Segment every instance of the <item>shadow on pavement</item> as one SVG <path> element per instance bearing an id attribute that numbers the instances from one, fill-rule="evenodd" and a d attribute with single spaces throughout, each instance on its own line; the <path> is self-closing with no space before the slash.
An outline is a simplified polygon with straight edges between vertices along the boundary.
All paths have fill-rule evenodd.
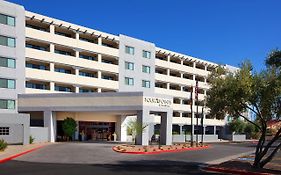
<path id="1" fill-rule="evenodd" d="M 202 175 L 207 174 L 215 174 L 201 171 L 200 167 L 206 165 L 199 163 L 193 162 L 189 163 L 178 161 L 154 160 L 141 160 L 139 161 L 121 161 L 117 164 L 92 164 L 88 165 L 84 164 L 64 164 L 42 163 L 38 163 L 15 161 L 11 161 L 0 165 L 0 174 L 19 175 L 33 175 L 31 174 L 50 175 L 48 174 L 55 175 L 57 174 L 62 175 L 79 175 L 81 174 L 86 175 L 90 174 L 121 175 L 155 175 L 162 174 L 160 175 L 171 174 L 179 174 L 177 175 L 186 174 L 198 174 Z"/>

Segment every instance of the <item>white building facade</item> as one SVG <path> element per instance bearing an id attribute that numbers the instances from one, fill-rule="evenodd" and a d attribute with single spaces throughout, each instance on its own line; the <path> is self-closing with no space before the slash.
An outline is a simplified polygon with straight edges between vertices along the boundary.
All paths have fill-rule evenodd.
<path id="1" fill-rule="evenodd" d="M 216 141 L 226 121 L 214 118 L 208 114 L 208 109 L 204 107 L 204 100 L 209 88 L 207 76 L 218 64 L 164 49 L 158 47 L 153 43 L 122 35 L 113 35 L 31 12 L 25 10 L 25 24 L 20 24 L 25 31 L 25 83 L 25 95 L 21 95 L 19 101 L 19 111 L 30 114 L 31 125 L 49 127 L 49 140 L 54 141 L 62 138 L 61 121 L 67 117 L 76 119 L 78 126 L 75 139 L 105 139 L 110 140 L 109 135 L 115 132 L 120 141 L 128 141 L 126 123 L 131 116 L 145 116 L 140 114 L 147 110 L 150 118 L 146 120 L 137 117 L 138 120 L 150 124 L 147 133 L 147 138 L 143 139 L 146 145 L 154 133 L 163 134 L 164 131 L 169 133 L 161 138 L 170 137 L 163 143 L 171 144 L 170 136 L 174 133 L 173 141 L 185 141 L 184 134 L 197 133 L 203 133 L 212 141 Z M 142 93 L 142 100 L 135 106 L 143 106 L 138 108 L 133 108 L 132 112 L 122 107 L 129 102 L 120 100 L 119 106 L 110 108 L 107 104 L 102 104 L 107 107 L 97 109 L 93 106 L 86 108 L 82 106 L 72 106 L 73 110 L 63 104 L 67 104 L 65 96 L 73 97 L 80 98 L 88 95 L 98 99 L 100 94 L 108 94 L 104 97 L 110 97 L 131 95 L 138 92 Z M 51 102 L 44 102 L 44 100 L 34 103 L 33 107 L 29 106 L 29 102 L 38 98 L 55 98 L 57 93 L 56 102 L 60 101 L 61 105 L 57 104 L 53 107 Z M 194 97 L 196 80 L 198 81 L 199 89 L 199 101 L 196 105 Z M 169 128 L 162 129 L 161 121 L 168 122 L 173 125 Z M 203 128 L 196 116 L 198 104 L 198 117 L 203 116 Z M 170 101 L 169 105 L 161 105 L 162 101 Z M 191 126 L 191 119 L 195 125 L 199 122 L 199 127 Z M 169 116 L 164 121 L 162 113 Z M 99 99 L 101 104 L 109 102 Z M 150 102 L 148 109 L 144 106 Z M 193 92 L 193 100 L 191 100 L 191 92 Z"/>

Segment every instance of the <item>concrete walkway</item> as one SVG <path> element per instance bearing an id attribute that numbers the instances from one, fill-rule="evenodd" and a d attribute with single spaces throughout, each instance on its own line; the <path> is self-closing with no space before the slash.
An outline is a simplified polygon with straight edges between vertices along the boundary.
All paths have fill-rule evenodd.
<path id="1" fill-rule="evenodd" d="M 8 147 L 6 148 L 4 152 L 0 152 L 0 160 L 2 160 L 17 154 L 19 154 L 35 148 L 47 145 L 50 145 L 50 143 L 34 143 L 36 144 L 22 145 L 8 145 Z"/>

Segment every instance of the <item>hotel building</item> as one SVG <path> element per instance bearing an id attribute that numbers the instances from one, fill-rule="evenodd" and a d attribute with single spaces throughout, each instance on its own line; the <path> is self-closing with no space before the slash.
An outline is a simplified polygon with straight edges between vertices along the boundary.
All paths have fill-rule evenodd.
<path id="1" fill-rule="evenodd" d="M 5 10 L 1 7 L 0 15 L 8 15 L 16 21 L 12 26 L 1 24 L 0 37 L 13 36 L 16 47 L 12 48 L 5 46 L 0 48 L 0 56 L 6 59 L 12 58 L 17 66 L 9 70 L 0 65 L 0 76 L 4 78 L 8 85 L 16 86 L 11 94 L 8 87 L 1 87 L 1 95 L 6 94 L 2 99 L 16 99 L 16 93 L 20 93 L 18 101 L 14 101 L 14 109 L 0 109 L 7 111 L 17 111 L 17 105 L 19 112 L 30 114 L 30 126 L 48 127 L 48 141 L 55 141 L 62 138 L 62 120 L 68 117 L 74 118 L 78 125 L 75 138 L 80 140 L 84 138 L 93 140 L 108 139 L 108 133 L 116 133 L 119 141 L 128 141 L 127 123 L 130 118 L 136 117 L 138 121 L 150 125 L 142 135 L 138 136 L 139 144 L 147 144 L 153 133 L 160 133 L 162 144 L 169 144 L 176 140 L 184 141 L 182 136 L 186 133 L 198 133 L 203 131 L 206 140 L 216 141 L 223 130 L 226 120 L 220 120 L 210 116 L 203 102 L 210 88 L 207 77 L 219 64 L 161 48 L 153 43 L 123 35 L 114 35 L 27 11 L 22 10 L 24 15 L 16 13 L 14 9 Z M 196 111 L 198 105 L 199 118 L 203 115 L 204 119 L 202 128 L 199 120 L 199 127 L 191 126 L 191 119 L 196 126 L 197 119 Z M 192 91 L 194 99 L 196 81 L 198 81 L 199 102 L 190 99 Z M 22 50 L 20 59 L 16 56 L 12 50 Z M 12 36 L 13 30 L 20 30 L 20 35 Z M 10 32 L 10 36 L 1 33 L 4 31 Z M 10 73 L 14 70 L 18 70 L 18 74 Z M 13 52 L 11 56 L 4 54 L 8 52 Z M 230 66 L 224 67 L 231 69 L 236 69 Z M 12 4 L 6 2 L 0 4 Z M 23 15 L 25 20 L 21 20 Z M 19 89 L 15 94 L 15 89 Z"/>

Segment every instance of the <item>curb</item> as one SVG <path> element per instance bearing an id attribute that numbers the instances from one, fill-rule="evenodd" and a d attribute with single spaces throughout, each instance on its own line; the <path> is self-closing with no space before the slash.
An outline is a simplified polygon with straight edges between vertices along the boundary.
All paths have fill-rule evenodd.
<path id="1" fill-rule="evenodd" d="M 0 159 L 0 163 L 4 163 L 13 159 L 21 156 L 28 153 L 32 152 L 45 146 L 46 145 L 41 145 L 43 146 L 39 146 L 34 148 L 20 153 L 7 157 L 3 159 Z"/>
<path id="2" fill-rule="evenodd" d="M 215 172 L 224 173 L 234 174 L 241 175 L 274 175 L 270 173 L 266 173 L 252 172 L 239 170 L 231 169 L 220 168 L 212 167 L 205 167 L 207 168 L 202 168 L 202 170 L 207 171 Z"/>
<path id="3" fill-rule="evenodd" d="M 114 148 L 116 147 L 112 147 L 112 150 L 119 153 L 133 154 L 137 154 L 148 155 L 155 154 L 168 153 L 177 152 L 190 151 L 188 150 L 192 151 L 206 149 L 210 148 L 210 146 L 208 145 L 201 147 L 193 147 L 180 149 L 174 150 L 163 150 L 159 151 L 147 152 L 126 152 L 118 151 Z"/>

